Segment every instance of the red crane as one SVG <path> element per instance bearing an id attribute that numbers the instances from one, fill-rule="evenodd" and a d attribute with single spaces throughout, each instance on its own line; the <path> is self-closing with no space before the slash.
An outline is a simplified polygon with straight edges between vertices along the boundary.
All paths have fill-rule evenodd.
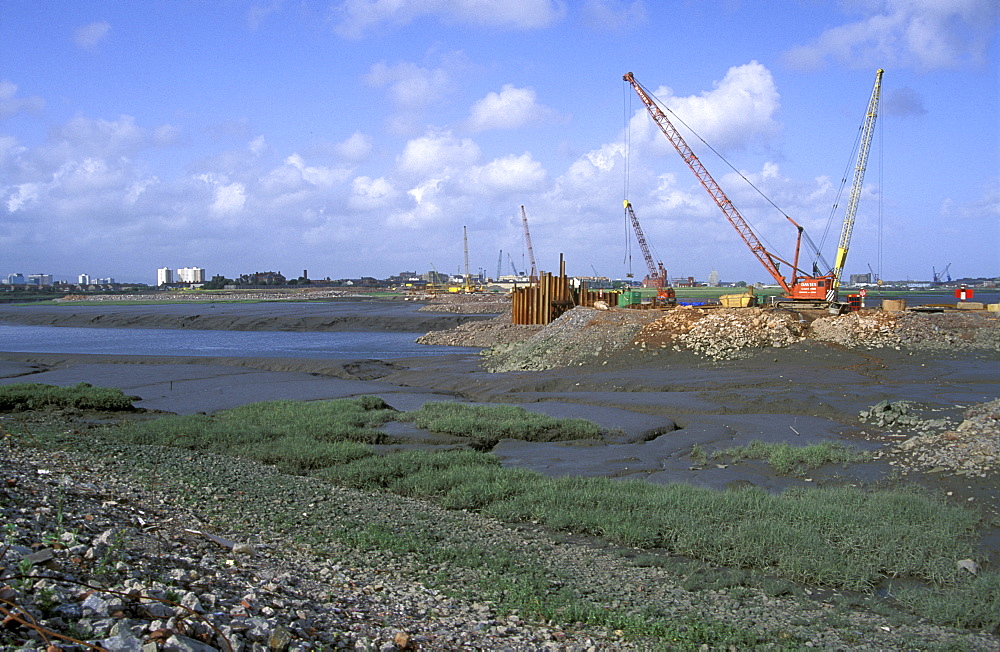
<path id="1" fill-rule="evenodd" d="M 797 236 L 794 259 L 790 263 L 770 252 L 764 247 L 748 224 L 703 165 L 674 126 L 648 93 L 634 78 L 631 71 L 622 77 L 630 84 L 646 107 L 649 114 L 739 234 L 755 256 L 785 293 L 784 304 L 802 307 L 826 307 L 837 300 L 833 274 L 814 276 L 802 274 L 798 267 L 798 262 L 803 228 L 789 217 L 785 216 L 796 228 Z M 778 268 L 782 262 L 791 268 L 791 278 L 786 280 Z"/>
<path id="2" fill-rule="evenodd" d="M 675 299 L 674 289 L 670 287 L 662 261 L 655 262 L 638 219 L 629 200 L 623 200 L 624 207 L 634 230 L 647 267 L 648 272 L 642 283 L 643 287 L 658 288 L 658 298 Z"/>
<path id="3" fill-rule="evenodd" d="M 527 219 L 524 206 L 522 204 L 521 209 L 521 214 L 527 251 L 531 268 L 529 279 L 533 283 L 539 280 L 537 268 L 533 251 Z"/>

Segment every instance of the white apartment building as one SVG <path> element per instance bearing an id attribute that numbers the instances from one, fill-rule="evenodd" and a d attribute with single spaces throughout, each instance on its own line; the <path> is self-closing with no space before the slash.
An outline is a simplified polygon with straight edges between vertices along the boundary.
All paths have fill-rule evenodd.
<path id="1" fill-rule="evenodd" d="M 168 285 L 174 283 L 173 270 L 170 268 L 165 267 L 157 269 L 157 286 Z"/>
<path id="2" fill-rule="evenodd" d="M 177 269 L 177 278 L 178 282 L 191 283 L 205 283 L 205 271 L 203 268 L 193 267 L 187 267 Z"/>

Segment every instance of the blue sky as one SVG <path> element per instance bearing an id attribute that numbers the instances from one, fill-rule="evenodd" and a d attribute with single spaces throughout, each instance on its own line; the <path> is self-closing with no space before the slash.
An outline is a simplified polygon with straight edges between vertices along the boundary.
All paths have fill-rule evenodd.
<path id="1" fill-rule="evenodd" d="M 555 271 L 562 252 L 570 274 L 641 277 L 646 270 L 621 206 L 627 193 L 649 241 L 672 277 L 771 280 L 621 79 L 629 71 L 759 189 L 766 200 L 690 134 L 687 140 L 763 241 L 780 256 L 791 258 L 796 232 L 767 199 L 802 224 L 831 261 L 848 195 L 834 208 L 841 178 L 852 175 L 852 150 L 879 67 L 884 69 L 882 104 L 845 274 L 880 271 L 885 279 L 926 279 L 949 263 L 952 277 L 1000 276 L 1000 115 L 997 31 L 1000 7 L 995 0 L 680 0 L 673 2 L 602 0 L 452 0 L 70 1 L 5 0 L 0 8 L 0 275 L 44 273 L 71 280 L 80 274 L 154 283 L 156 267 L 204 267 L 209 276 L 272 270 L 315 277 L 387 276 L 404 270 L 460 272 L 463 260 L 462 227 L 467 225 L 471 267 L 494 276 L 501 249 L 503 273 L 526 265 L 519 206 L 525 206 L 538 268 Z"/>

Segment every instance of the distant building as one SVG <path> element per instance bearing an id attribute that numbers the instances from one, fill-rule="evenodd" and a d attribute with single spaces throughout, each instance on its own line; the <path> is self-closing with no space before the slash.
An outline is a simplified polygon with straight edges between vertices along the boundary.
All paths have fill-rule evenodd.
<path id="1" fill-rule="evenodd" d="M 713 287 L 719 287 L 719 272 L 714 270 L 710 272 L 708 279 L 708 286 Z"/>
<path id="2" fill-rule="evenodd" d="M 89 274 L 80 274 L 78 277 L 78 284 L 82 286 L 89 285 L 91 282 Z"/>
<path id="3" fill-rule="evenodd" d="M 849 276 L 850 285 L 864 285 L 872 283 L 872 277 L 871 273 L 866 273 L 862 274 L 853 274 Z"/>
<path id="4" fill-rule="evenodd" d="M 236 279 L 236 284 L 245 286 L 272 285 L 285 285 L 287 282 L 286 278 L 279 272 L 268 271 L 270 272 L 256 272 L 252 274 L 243 274 Z"/>
<path id="5" fill-rule="evenodd" d="M 189 283 L 205 283 L 205 270 L 198 267 L 186 267 L 177 269 L 177 278 L 178 282 Z"/>
<path id="6" fill-rule="evenodd" d="M 26 280 L 23 274 L 19 273 L 14 273 L 8 275 L 4 281 L 5 284 L 14 285 L 26 285 Z"/>
<path id="7" fill-rule="evenodd" d="M 53 286 L 53 279 L 51 274 L 30 274 L 27 278 L 27 285 L 43 287 L 44 286 Z"/>
<path id="8" fill-rule="evenodd" d="M 169 285 L 174 282 L 173 271 L 171 268 L 164 267 L 157 270 L 157 286 Z"/>

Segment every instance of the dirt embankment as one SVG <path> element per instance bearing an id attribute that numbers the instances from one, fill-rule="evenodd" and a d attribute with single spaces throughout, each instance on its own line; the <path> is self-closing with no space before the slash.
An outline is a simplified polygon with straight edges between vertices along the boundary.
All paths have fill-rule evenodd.
<path id="1" fill-rule="evenodd" d="M 182 304 L 105 306 L 99 305 L 0 306 L 0 322 L 33 326 L 207 330 L 323 332 L 422 332 L 451 329 L 469 321 L 488 319 L 486 314 L 452 313 L 428 313 L 419 310 L 419 304 L 406 302 L 356 301 L 281 302 L 271 301 L 256 303 L 227 303 L 191 302 Z M 358 310 L 359 303 L 364 305 L 364 310 Z"/>
<path id="2" fill-rule="evenodd" d="M 493 293 L 463 293 L 461 294 L 444 294 L 428 295 L 422 298 L 428 301 L 419 311 L 426 312 L 445 312 L 467 314 L 497 314 L 510 313 L 511 303 L 510 295 L 504 295 Z"/>
<path id="3" fill-rule="evenodd" d="M 994 313 L 895 313 L 868 311 L 835 316 L 759 308 L 711 309 L 680 307 L 668 311 L 604 310 L 577 307 L 545 327 L 511 326 L 507 317 L 498 317 L 491 321 L 465 325 L 444 333 L 430 333 L 420 340 L 425 343 L 489 347 L 485 365 L 490 371 L 537 370 L 576 365 L 598 360 L 620 350 L 689 351 L 707 359 L 719 361 L 745 357 L 761 349 L 786 347 L 807 339 L 859 349 L 884 349 L 945 352 L 959 349 L 1000 353 L 1000 321 Z"/>

